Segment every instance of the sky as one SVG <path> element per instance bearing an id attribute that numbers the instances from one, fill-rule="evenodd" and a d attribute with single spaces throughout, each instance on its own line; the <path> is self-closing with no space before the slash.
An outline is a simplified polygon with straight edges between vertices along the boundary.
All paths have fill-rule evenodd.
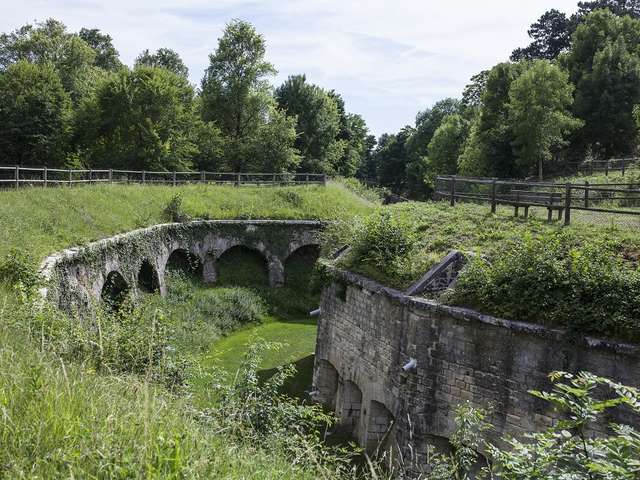
<path id="1" fill-rule="evenodd" d="M 16 1 L 0 0 L 0 31 L 7 32 L 26 24 L 52 17 L 62 21 L 73 32 L 83 27 L 99 29 L 111 35 L 124 63 L 130 65 L 143 49 L 170 48 L 178 52 L 190 70 L 190 80 L 198 86 L 208 62 L 208 54 L 213 51 L 226 23 L 235 18 L 250 21 L 267 40 L 267 58 L 279 70 L 272 83 L 277 86 L 290 75 L 304 73 L 309 81 L 328 89 L 334 89 L 343 96 L 348 111 L 363 115 L 372 134 L 393 133 L 405 126 L 414 124 L 416 114 L 444 97 L 459 97 L 471 76 L 508 58 L 514 48 L 528 44 L 527 28 L 550 7 L 567 12 L 575 12 L 577 0 L 458 0 L 454 2 L 426 0 L 269 0 L 263 1 L 241 0 L 26 0 Z"/>

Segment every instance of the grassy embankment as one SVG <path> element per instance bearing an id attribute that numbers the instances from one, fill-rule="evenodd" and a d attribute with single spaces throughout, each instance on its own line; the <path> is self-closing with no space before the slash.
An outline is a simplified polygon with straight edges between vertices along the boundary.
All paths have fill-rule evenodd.
<path id="1" fill-rule="evenodd" d="M 514 218 L 511 209 L 499 208 L 497 215 L 491 215 L 486 205 L 460 204 L 453 207 L 443 203 L 406 203 L 389 206 L 359 224 L 340 222 L 333 228 L 333 243 L 337 246 L 351 238 L 352 252 L 340 261 L 341 265 L 403 290 L 453 249 L 478 253 L 470 268 L 464 271 L 453 292 L 448 292 L 443 301 L 475 308 L 484 312 L 513 319 L 538 322 L 555 327 L 567 328 L 577 334 L 590 334 L 640 341 L 640 236 L 635 226 L 578 222 L 566 227 L 560 222 L 548 224 L 545 218 L 534 213 L 529 219 Z"/>
<path id="2" fill-rule="evenodd" d="M 30 310 L 5 284 L 0 291 L 0 478 L 314 478 L 330 478 L 336 470 L 330 465 L 319 464 L 307 445 L 288 446 L 282 436 L 268 435 L 260 441 L 248 436 L 246 442 L 233 439 L 220 419 L 203 421 L 192 395 L 172 395 L 153 379 L 156 374 L 155 354 L 168 348 L 189 354 L 205 368 L 213 364 L 235 368 L 244 350 L 244 340 L 258 333 L 272 339 L 295 341 L 294 350 L 267 351 L 263 369 L 269 369 L 310 353 L 316 327 L 307 320 L 299 321 L 300 311 L 278 308 L 286 303 L 286 292 L 271 294 L 259 285 L 249 290 L 232 287 L 218 289 L 194 288 L 182 281 L 189 298 L 181 304 L 179 287 L 167 300 L 151 299 L 146 309 L 154 311 L 149 322 L 143 314 L 135 318 L 150 336 L 148 362 L 144 344 L 139 347 L 128 341 L 138 328 L 134 321 L 125 320 L 109 334 L 104 323 L 99 337 L 94 329 L 68 330 L 54 319 Z M 71 189 L 0 191 L 0 256 L 5 258 L 12 248 L 20 248 L 37 261 L 48 253 L 129 230 L 167 221 L 162 211 L 176 191 L 182 194 L 184 212 L 193 217 L 216 218 L 269 218 L 346 219 L 371 212 L 372 206 L 339 185 L 331 184 L 326 187 L 247 188 L 187 186 L 180 188 L 136 186 L 100 186 Z M 247 307 L 244 319 L 265 322 L 244 331 L 218 351 L 206 342 L 239 326 L 238 314 L 227 310 L 235 305 Z M 198 385 L 198 379 L 209 377 L 196 375 L 190 382 L 203 401 L 207 385 Z M 127 373 L 129 358 L 142 366 L 137 374 Z M 220 317 L 205 324 L 208 306 Z M 164 313 L 156 318 L 155 301 Z M 200 322 L 188 323 L 195 316 L 201 315 Z M 229 286 L 239 279 L 226 277 Z M 293 385 L 288 390 L 299 390 L 303 385 Z M 204 336 L 196 327 L 206 326 Z M 147 335 L 137 336 L 144 343 Z M 306 307 L 304 298 L 298 308 Z M 251 272 L 250 266 L 239 271 Z"/>

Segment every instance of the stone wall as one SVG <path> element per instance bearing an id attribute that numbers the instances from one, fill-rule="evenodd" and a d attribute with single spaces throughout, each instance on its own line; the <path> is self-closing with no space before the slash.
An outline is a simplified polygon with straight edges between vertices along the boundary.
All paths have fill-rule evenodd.
<path id="1" fill-rule="evenodd" d="M 426 299 L 408 296 L 351 273 L 333 271 L 334 280 L 323 290 L 317 342 L 314 387 L 318 399 L 330 406 L 362 445 L 371 450 L 382 441 L 382 446 L 400 448 L 405 456 L 423 463 L 427 443 L 446 443 L 454 428 L 454 407 L 467 400 L 477 407 L 493 407 L 490 421 L 495 427 L 489 438 L 495 442 L 504 434 L 517 435 L 548 426 L 555 415 L 546 403 L 526 393 L 532 389 L 550 389 L 547 374 L 553 371 L 589 371 L 636 387 L 640 381 L 640 347 L 620 344 L 586 338 L 580 345 L 566 343 L 563 333 L 536 325 L 493 318 L 470 310 L 442 305 Z M 638 425 L 640 421 L 621 409 L 615 413 L 616 419 Z M 402 369 L 412 358 L 416 361 L 416 368 Z"/>
<path id="2" fill-rule="evenodd" d="M 286 259 L 299 248 L 319 244 L 319 235 L 323 227 L 323 223 L 312 221 L 242 220 L 215 221 L 200 221 L 159 225 L 126 233 L 80 247 L 69 249 L 46 258 L 40 268 L 48 286 L 40 292 L 48 300 L 63 310 L 81 315 L 88 313 L 100 302 L 107 279 L 116 275 L 118 279 L 124 280 L 131 295 L 138 296 L 141 272 L 149 269 L 161 294 L 166 294 L 165 271 L 168 260 L 174 252 L 181 251 L 193 256 L 201 262 L 204 280 L 213 283 L 216 279 L 216 260 L 233 247 L 242 246 L 255 250 L 264 256 L 267 264 L 270 284 L 275 287 L 283 284 Z"/>

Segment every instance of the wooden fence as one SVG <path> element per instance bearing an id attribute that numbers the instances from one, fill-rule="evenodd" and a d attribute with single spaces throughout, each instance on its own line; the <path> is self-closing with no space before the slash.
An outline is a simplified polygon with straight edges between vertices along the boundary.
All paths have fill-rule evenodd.
<path id="1" fill-rule="evenodd" d="M 19 188 L 25 186 L 50 186 L 88 184 L 127 184 L 131 183 L 176 185 L 189 184 L 231 184 L 236 186 L 247 185 L 267 186 L 273 185 L 316 184 L 326 185 L 326 175 L 309 173 L 234 173 L 201 171 L 195 172 L 175 172 L 121 170 L 111 169 L 107 170 L 91 169 L 80 170 L 72 169 L 59 169 L 42 167 L 38 168 L 17 166 L 0 166 L 0 188 Z"/>
<path id="2" fill-rule="evenodd" d="M 640 215 L 640 183 L 591 184 L 584 182 L 583 184 L 571 183 L 562 184 L 518 181 L 450 176 L 438 176 L 436 182 L 436 198 L 448 200 L 453 207 L 457 201 L 463 201 L 489 204 L 494 214 L 498 205 L 506 205 L 514 208 L 514 213 L 517 217 L 522 208 L 525 218 L 529 213 L 529 208 L 534 207 L 546 209 L 548 214 L 548 220 L 552 221 L 555 213 L 559 221 L 564 219 L 564 225 L 570 225 L 572 210 L 588 211 L 609 214 Z"/>
<path id="3" fill-rule="evenodd" d="M 614 158 L 606 160 L 592 160 L 580 162 L 568 162 L 565 164 L 571 172 L 582 173 L 582 174 L 591 175 L 595 173 L 604 173 L 606 177 L 611 172 L 619 171 L 624 176 L 627 171 L 640 168 L 640 158 L 636 157 L 629 157 L 627 158 Z"/>

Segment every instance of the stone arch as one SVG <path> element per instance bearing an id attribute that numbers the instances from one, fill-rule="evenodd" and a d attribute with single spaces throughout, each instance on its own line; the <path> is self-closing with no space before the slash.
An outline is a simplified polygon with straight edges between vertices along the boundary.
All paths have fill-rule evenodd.
<path id="1" fill-rule="evenodd" d="M 320 255 L 320 244 L 307 244 L 299 247 L 289 254 L 284 263 L 284 282 L 285 286 L 291 285 L 296 287 L 305 286 L 309 286 L 314 267 Z"/>
<path id="2" fill-rule="evenodd" d="M 199 257 L 185 249 L 181 248 L 177 248 L 169 255 L 164 269 L 165 275 L 178 272 L 189 277 L 196 278 L 201 278 L 202 272 L 202 263 Z"/>
<path id="3" fill-rule="evenodd" d="M 216 261 L 216 277 L 217 281 L 223 284 L 242 285 L 267 286 L 270 284 L 270 263 L 264 253 L 257 249 L 239 244 L 230 247 L 220 254 Z"/>
<path id="4" fill-rule="evenodd" d="M 145 259 L 141 264 L 139 271 L 138 270 L 137 282 L 139 290 L 146 293 L 155 293 L 160 291 L 160 283 L 159 276 L 155 268 L 149 260 Z"/>
<path id="5" fill-rule="evenodd" d="M 348 380 L 343 383 L 341 390 L 340 402 L 338 414 L 341 427 L 346 431 L 353 434 L 357 432 L 361 414 L 362 406 L 362 392 L 360 389 L 354 382 Z"/>
<path id="6" fill-rule="evenodd" d="M 315 376 L 315 388 L 318 392 L 316 398 L 317 401 L 331 408 L 330 409 L 335 411 L 336 396 L 339 382 L 339 375 L 337 370 L 328 360 L 318 359 L 316 363 Z"/>
<path id="7" fill-rule="evenodd" d="M 106 308 L 111 311 L 116 311 L 121 308 L 129 295 L 130 287 L 120 272 L 114 270 L 109 272 L 101 290 L 101 301 Z"/>
<path id="8" fill-rule="evenodd" d="M 366 440 L 365 447 L 368 452 L 373 452 L 382 453 L 382 451 L 387 450 L 387 446 L 392 445 L 393 429 L 395 421 L 394 417 L 384 404 L 371 400 L 369 408 L 366 435 Z"/>

